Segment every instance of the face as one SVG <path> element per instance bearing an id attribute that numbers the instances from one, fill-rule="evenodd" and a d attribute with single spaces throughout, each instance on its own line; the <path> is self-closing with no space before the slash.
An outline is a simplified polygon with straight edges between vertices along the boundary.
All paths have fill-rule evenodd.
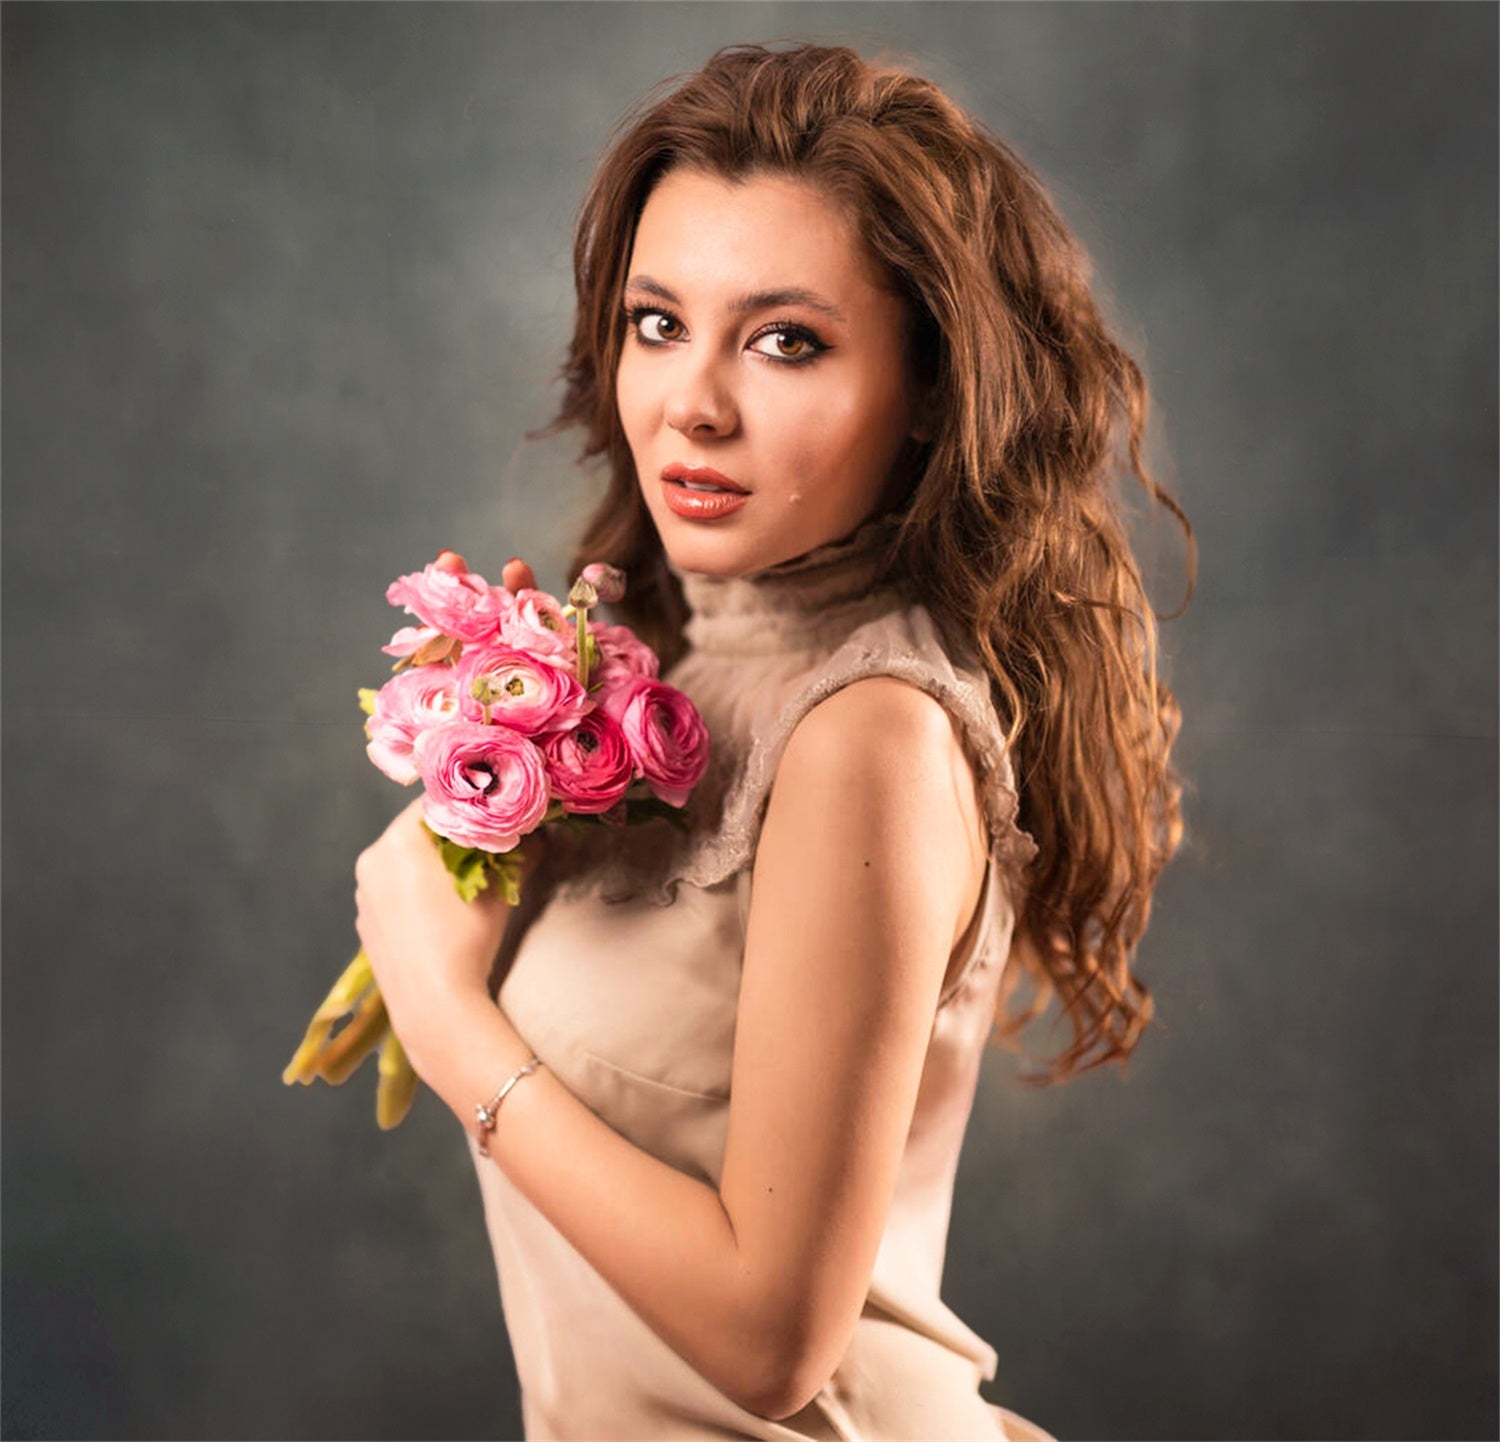
<path id="1" fill-rule="evenodd" d="M 645 203 L 634 241 L 624 294 L 624 341 L 616 378 L 618 412 L 647 505 L 671 562 L 681 570 L 728 576 L 759 570 L 845 536 L 887 503 L 895 464 L 907 435 L 918 435 L 905 355 L 905 306 L 843 212 L 815 185 L 766 173 L 736 183 L 706 172 L 677 167 L 660 179 Z M 665 468 L 710 469 L 745 492 L 733 501 L 662 479 Z"/>

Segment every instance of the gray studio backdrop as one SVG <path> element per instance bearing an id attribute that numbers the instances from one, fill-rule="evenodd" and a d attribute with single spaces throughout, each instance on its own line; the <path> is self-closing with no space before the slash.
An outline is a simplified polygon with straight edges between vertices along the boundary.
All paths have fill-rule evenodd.
<path id="1" fill-rule="evenodd" d="M 522 443 L 550 414 L 571 310 L 569 222 L 612 123 L 650 85 L 734 41 L 812 38 L 900 48 L 1029 157 L 1094 255 L 1108 305 L 1155 387 L 1155 454 L 1199 531 L 1201 584 L 1184 618 L 1164 626 L 1165 666 L 1183 704 L 1189 842 L 1162 884 L 1141 961 L 1163 1018 L 1129 1069 L 1040 1094 L 1021 1089 L 1003 1052 L 989 1055 L 958 1181 L 944 1296 L 1000 1353 L 987 1393 L 1069 1438 L 1492 1437 L 1496 1424 L 1496 10 L 1490 5 L 6 5 L 3 11 L 4 555 L 3 1431 L 18 1437 L 518 1437 L 516 1385 L 475 1180 L 457 1121 L 428 1093 L 393 1135 L 375 1131 L 371 1069 L 340 1090 L 284 1088 L 279 1077 L 309 1011 L 354 948 L 352 859 L 407 798 L 366 761 L 355 691 L 386 674 L 386 581 L 454 545 L 492 575 L 517 552 L 555 589 L 598 481 L 573 467 L 575 440 Z M 1180 602 L 1183 550 L 1164 516 L 1137 529 L 1160 610 Z"/>

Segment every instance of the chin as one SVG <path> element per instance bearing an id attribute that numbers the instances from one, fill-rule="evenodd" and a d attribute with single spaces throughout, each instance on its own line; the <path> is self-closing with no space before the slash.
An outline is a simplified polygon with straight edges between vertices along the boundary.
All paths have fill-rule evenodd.
<path id="1" fill-rule="evenodd" d="M 771 532 L 749 520 L 753 504 L 737 515 L 710 522 L 694 522 L 667 511 L 659 514 L 652 508 L 651 515 L 670 563 L 680 571 L 724 577 L 758 572 L 800 556 L 854 530 L 862 520 L 844 521 L 828 517 L 788 516 Z"/>
<path id="2" fill-rule="evenodd" d="M 669 526 L 662 532 L 663 546 L 670 561 L 679 570 L 708 575 L 728 577 L 759 569 L 772 563 L 761 559 L 765 552 L 764 545 L 754 538 L 743 535 L 734 536 L 720 523 L 715 523 L 721 528 L 711 532 L 706 525 L 701 531 L 685 535 L 670 524 L 678 518 L 668 517 Z"/>

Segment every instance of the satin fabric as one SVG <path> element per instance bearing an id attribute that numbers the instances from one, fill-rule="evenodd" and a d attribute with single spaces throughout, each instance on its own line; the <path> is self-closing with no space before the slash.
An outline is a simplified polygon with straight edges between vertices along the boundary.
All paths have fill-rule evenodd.
<path id="1" fill-rule="evenodd" d="M 1012 934 L 1022 867 L 1036 846 L 1016 825 L 1014 777 L 982 672 L 951 655 L 931 617 L 881 571 L 886 522 L 876 521 L 842 540 L 749 578 L 679 574 L 690 606 L 689 651 L 668 677 L 697 703 L 713 740 L 715 767 L 689 805 L 684 834 L 663 824 L 608 835 L 603 828 L 552 853 L 507 934 L 498 1004 L 556 1077 L 615 1130 L 672 1166 L 717 1186 L 727 1133 L 735 1020 L 756 838 L 777 759 L 795 723 L 816 701 L 863 675 L 898 674 L 942 700 L 983 781 L 992 848 L 980 902 L 954 957 L 936 1011 L 908 1141 L 864 1309 L 844 1359 L 818 1396 L 794 1417 L 772 1422 L 733 1403 L 656 1335 L 469 1138 L 522 1396 L 527 1442 L 543 1439 L 794 1438 L 883 1439 L 1009 1438 L 1045 1442 L 1049 1434 L 980 1397 L 978 1387 L 997 1376 L 997 1353 L 939 1297 L 954 1177 Z"/>

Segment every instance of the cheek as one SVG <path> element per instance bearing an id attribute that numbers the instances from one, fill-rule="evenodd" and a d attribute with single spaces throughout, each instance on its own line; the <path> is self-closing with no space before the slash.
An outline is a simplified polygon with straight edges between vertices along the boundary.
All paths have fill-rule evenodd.
<path id="1" fill-rule="evenodd" d="M 655 430 L 652 409 L 656 402 L 649 381 L 623 357 L 616 370 L 615 389 L 615 408 L 637 476 L 637 481 L 646 509 L 660 522 L 665 510 L 665 503 L 661 500 L 655 487 L 645 483 L 653 463 L 652 440 Z"/>
<path id="2" fill-rule="evenodd" d="M 646 413 L 650 403 L 649 390 L 639 367 L 632 364 L 628 350 L 623 354 L 615 374 L 615 403 L 622 427 L 633 446 L 644 430 Z"/>
<path id="3" fill-rule="evenodd" d="M 795 397 L 782 397 L 777 405 L 773 425 L 767 425 L 778 463 L 801 480 L 798 490 L 865 490 L 879 487 L 901 435 L 901 396 L 891 394 L 888 387 L 834 377 L 830 384 L 802 387 Z"/>

